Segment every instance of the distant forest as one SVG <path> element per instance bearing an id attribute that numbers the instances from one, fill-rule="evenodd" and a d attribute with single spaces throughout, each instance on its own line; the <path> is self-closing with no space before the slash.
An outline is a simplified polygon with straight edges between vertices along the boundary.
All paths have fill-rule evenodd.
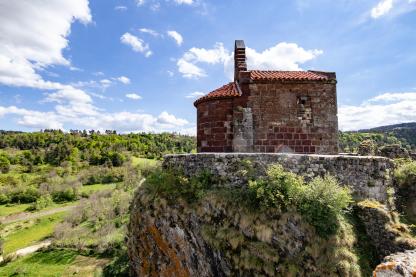
<path id="1" fill-rule="evenodd" d="M 196 150 L 196 142 L 194 137 L 169 133 L 153 134 L 149 133 L 127 134 L 118 134 L 114 131 L 106 131 L 104 135 L 94 131 L 85 131 L 71 130 L 68 134 L 58 130 L 45 130 L 40 132 L 26 133 L 22 132 L 0 131 L 0 149 L 8 148 L 12 148 L 20 150 L 27 150 L 26 154 L 28 162 L 36 164 L 47 163 L 53 165 L 59 165 L 65 161 L 71 161 L 71 159 L 78 159 L 89 162 L 90 165 L 99 165 L 107 163 L 111 163 L 116 166 L 124 158 L 122 153 L 126 151 L 136 156 L 153 159 L 160 159 L 164 154 L 175 153 L 188 153 Z"/>
<path id="2" fill-rule="evenodd" d="M 378 148 L 388 145 L 396 144 L 402 147 L 412 151 L 416 151 L 416 122 L 414 123 L 407 123 L 392 125 L 378 127 L 370 129 L 365 129 L 357 131 L 347 132 L 340 132 L 339 135 L 340 148 L 341 152 L 355 152 L 362 141 L 368 140 L 372 140 Z"/>

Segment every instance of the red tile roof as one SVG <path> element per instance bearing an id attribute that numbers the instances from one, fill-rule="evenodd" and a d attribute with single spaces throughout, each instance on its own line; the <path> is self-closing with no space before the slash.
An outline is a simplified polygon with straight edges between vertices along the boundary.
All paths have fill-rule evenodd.
<path id="1" fill-rule="evenodd" d="M 250 74 L 250 79 L 256 81 L 290 80 L 301 81 L 324 81 L 329 80 L 329 76 L 322 73 L 311 71 L 267 71 L 254 70 L 248 71 Z M 233 82 L 231 82 L 219 88 L 196 100 L 194 103 L 195 106 L 204 101 L 214 99 L 218 99 L 236 97 L 240 96 L 240 94 L 236 84 Z"/>
<path id="2" fill-rule="evenodd" d="M 254 71 L 250 71 L 250 79 L 255 80 L 298 80 L 302 81 L 303 80 L 328 80 L 328 76 L 314 72 L 308 71 L 266 71 L 252 70 Z"/>
<path id="3" fill-rule="evenodd" d="M 236 84 L 233 82 L 231 82 L 217 89 L 198 99 L 194 102 L 195 106 L 201 102 L 206 101 L 204 100 L 218 99 L 235 97 L 240 96 L 240 94 Z"/>

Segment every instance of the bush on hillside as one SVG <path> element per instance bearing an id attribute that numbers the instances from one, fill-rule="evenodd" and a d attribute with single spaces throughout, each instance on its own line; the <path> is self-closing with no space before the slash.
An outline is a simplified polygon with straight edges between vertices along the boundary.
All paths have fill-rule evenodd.
<path id="1" fill-rule="evenodd" d="M 8 173 L 10 169 L 10 162 L 8 158 L 6 156 L 0 155 L 0 173 Z"/>
<path id="2" fill-rule="evenodd" d="M 51 196 L 49 195 L 43 195 L 41 196 L 26 209 L 29 211 L 38 211 L 43 209 L 53 204 L 53 201 Z"/>
<path id="3" fill-rule="evenodd" d="M 396 184 L 400 187 L 407 187 L 416 186 L 416 161 L 413 161 L 409 162 L 405 162 L 400 165 L 397 169 L 394 174 Z"/>
<path id="4" fill-rule="evenodd" d="M 179 172 L 174 172 L 163 170 L 158 170 L 147 177 L 144 187 L 153 197 L 160 196 L 170 201 L 173 201 L 179 197 L 184 199 L 189 202 L 194 202 L 201 198 L 207 190 L 213 187 L 217 181 L 211 173 L 204 171 L 197 175 L 190 178 L 184 176 Z"/>
<path id="5" fill-rule="evenodd" d="M 282 166 L 278 164 L 272 166 L 268 169 L 267 174 L 268 178 L 249 182 L 249 189 L 255 194 L 258 204 L 264 208 L 277 207 L 284 208 L 295 203 L 298 199 L 300 192 L 303 188 L 303 179 L 295 174 L 284 170 Z"/>
<path id="6" fill-rule="evenodd" d="M 348 206 L 352 200 L 351 194 L 348 188 L 341 187 L 335 178 L 331 176 L 319 177 L 315 178 L 308 184 L 304 183 L 303 179 L 295 174 L 284 170 L 281 165 L 277 164 L 270 167 L 267 172 L 267 178 L 262 179 L 250 182 L 249 188 L 254 194 L 259 207 L 268 208 L 275 207 L 283 209 L 293 206 L 304 216 L 306 221 L 314 227 L 320 236 L 325 237 L 334 234 L 338 228 L 338 217 Z"/>
<path id="7" fill-rule="evenodd" d="M 84 171 L 79 174 L 81 181 L 83 185 L 103 184 L 123 182 L 124 178 L 125 172 L 124 168 L 118 167 L 93 167 L 88 170 Z"/>
<path id="8" fill-rule="evenodd" d="M 314 179 L 301 190 L 301 195 L 299 195 L 300 201 L 298 204 L 298 208 L 301 213 L 310 224 L 313 225 L 319 234 L 324 237 L 336 233 L 338 226 L 338 217 L 348 206 L 352 201 L 350 190 L 344 187 L 340 187 L 336 179 L 332 176 L 327 175 L 324 178 L 318 177 Z"/>

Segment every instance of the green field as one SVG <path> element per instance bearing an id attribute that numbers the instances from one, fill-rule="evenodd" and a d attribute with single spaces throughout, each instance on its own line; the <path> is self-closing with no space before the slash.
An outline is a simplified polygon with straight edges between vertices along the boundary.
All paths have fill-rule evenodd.
<path id="1" fill-rule="evenodd" d="M 157 166 L 160 162 L 159 160 L 143 158 L 136 157 L 132 156 L 134 157 L 131 157 L 131 161 L 133 166 L 138 166 L 141 168 L 148 166 Z"/>
<path id="2" fill-rule="evenodd" d="M 90 194 L 96 192 L 96 191 L 105 190 L 111 189 L 111 190 L 115 188 L 117 184 L 115 183 L 111 183 L 113 184 L 102 184 L 86 185 L 82 186 L 80 190 L 80 193 L 85 193 Z"/>
<path id="3" fill-rule="evenodd" d="M 0 276 L 32 276 L 36 277 L 79 276 L 85 277 L 86 276 L 101 276 L 102 268 L 110 261 L 107 259 L 100 259 L 93 257 L 87 257 L 80 255 L 75 251 L 63 249 L 57 249 L 53 250 L 47 250 L 29 255 L 0 267 Z"/>
<path id="4" fill-rule="evenodd" d="M 41 252 L 35 253 L 26 257 L 19 259 L 4 266 L 0 267 L 0 276 L 36 276 L 49 277 L 62 276 L 63 273 L 70 265 L 75 259 L 78 254 L 74 251 L 66 250 L 53 250 L 55 251 Z"/>
<path id="5" fill-rule="evenodd" d="M 6 216 L 17 213 L 23 212 L 31 205 L 29 204 L 8 204 L 6 205 L 0 205 L 0 217 L 2 216 Z"/>
<path id="6" fill-rule="evenodd" d="M 42 217 L 34 220 L 34 224 L 30 226 L 17 230 L 4 238 L 4 253 L 7 254 L 11 253 L 17 250 L 31 245 L 48 237 L 53 233 L 55 225 L 63 220 L 66 212 L 60 212 L 55 214 L 47 216 Z"/>

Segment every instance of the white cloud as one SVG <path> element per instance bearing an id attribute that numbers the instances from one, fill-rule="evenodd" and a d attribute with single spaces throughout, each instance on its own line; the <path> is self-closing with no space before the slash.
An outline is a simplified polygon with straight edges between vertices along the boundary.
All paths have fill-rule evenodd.
<path id="1" fill-rule="evenodd" d="M 114 9 L 118 11 L 123 11 L 127 10 L 127 7 L 125 6 L 119 5 L 121 6 L 115 6 Z"/>
<path id="2" fill-rule="evenodd" d="M 47 102 L 55 102 L 59 104 L 55 106 L 55 113 L 58 115 L 67 117 L 72 118 L 80 116 L 90 116 L 98 114 L 99 109 L 92 104 L 92 98 L 88 94 L 81 90 L 72 88 L 71 86 L 56 92 L 47 94 L 47 96 L 44 101 Z"/>
<path id="3" fill-rule="evenodd" d="M 157 121 L 157 122 L 163 125 L 172 126 L 183 126 L 189 123 L 187 120 L 178 118 L 171 114 L 165 111 L 164 111 L 158 116 Z"/>
<path id="4" fill-rule="evenodd" d="M 387 93 L 379 95 L 368 100 L 357 106 L 349 105 L 341 105 L 339 108 L 339 121 L 341 130 L 354 130 L 363 129 L 386 125 L 408 122 L 412 122 L 416 121 L 416 92 L 405 92 L 403 93 Z"/>
<path id="5" fill-rule="evenodd" d="M 178 70 L 182 75 L 183 77 L 191 79 L 194 78 L 196 79 L 202 77 L 206 76 L 206 75 L 205 71 L 192 63 L 189 62 L 182 59 L 179 59 L 177 63 L 178 69 Z"/>
<path id="6" fill-rule="evenodd" d="M 42 112 L 29 110 L 15 107 L 15 106 L 4 107 L 0 106 L 0 118 L 4 116 L 9 114 L 22 116 L 17 120 L 17 124 L 24 126 L 39 129 L 63 129 L 63 124 L 56 120 L 56 115 L 52 112 Z"/>
<path id="7" fill-rule="evenodd" d="M 160 2 L 157 2 L 153 3 L 150 7 L 151 10 L 154 11 L 159 11 L 161 6 Z"/>
<path id="8" fill-rule="evenodd" d="M 118 81 L 124 84 L 130 84 L 130 82 L 131 82 L 129 78 L 125 76 L 121 76 L 115 79 L 119 80 Z"/>
<path id="9" fill-rule="evenodd" d="M 164 111 L 157 116 L 144 113 L 122 112 L 108 113 L 100 111 L 93 114 L 83 114 L 71 109 L 68 107 L 55 111 L 43 112 L 18 108 L 14 106 L 4 107 L 0 105 L 0 117 L 8 115 L 15 115 L 19 116 L 16 123 L 22 126 L 35 129 L 43 129 L 47 128 L 60 129 L 70 129 L 71 125 L 79 129 L 93 129 L 102 131 L 108 129 L 112 129 L 121 132 L 177 132 L 195 135 L 195 127 L 186 120 L 177 117 Z M 76 112 L 76 115 L 71 113 Z"/>
<path id="10" fill-rule="evenodd" d="M 178 46 L 182 45 L 183 41 L 183 38 L 181 34 L 173 30 L 169 30 L 171 31 L 167 31 L 168 36 L 169 36 L 173 39 L 174 39 Z"/>
<path id="11" fill-rule="evenodd" d="M 139 100 L 143 98 L 139 95 L 135 93 L 132 93 L 124 95 L 128 98 L 135 100 Z"/>
<path id="12" fill-rule="evenodd" d="M 111 84 L 112 86 L 112 81 L 108 79 L 103 79 L 98 82 L 101 84 L 101 88 L 104 90 L 107 89 Z"/>
<path id="13" fill-rule="evenodd" d="M 416 0 L 380 0 L 377 5 L 372 8 L 370 12 L 370 16 L 374 19 L 377 19 L 384 16 L 388 16 L 392 18 L 415 10 L 416 8 L 416 4 L 415 6 Z"/>
<path id="14" fill-rule="evenodd" d="M 145 4 L 145 0 L 137 0 L 135 1 L 137 6 L 141 6 Z"/>
<path id="15" fill-rule="evenodd" d="M 371 17 L 375 19 L 380 17 L 388 13 L 393 7 L 393 0 L 381 0 L 376 6 L 372 8 L 371 13 Z M 409 2 L 410 4 L 410 1 Z"/>
<path id="16" fill-rule="evenodd" d="M 53 102 L 62 103 L 68 101 L 74 104 L 81 103 L 91 103 L 92 101 L 91 97 L 83 91 L 78 89 L 74 89 L 70 87 L 67 88 L 53 93 L 48 94 L 45 100 L 49 102 Z"/>
<path id="17" fill-rule="evenodd" d="M 192 0 L 174 0 L 175 3 L 179 4 L 183 4 L 190 5 L 194 3 L 194 1 Z"/>
<path id="18" fill-rule="evenodd" d="M 77 20 L 85 24 L 91 22 L 92 18 L 88 5 L 88 0 L 67 0 L 53 1 L 31 0 L 23 0 L 19 1 L 2 1 L 0 12 L 0 83 L 5 85 L 16 86 L 23 86 L 44 89 L 56 89 L 61 87 L 61 84 L 53 82 L 45 81 L 36 71 L 52 65 L 62 65 L 70 67 L 70 62 L 63 56 L 62 52 L 68 45 L 67 37 L 70 33 L 71 23 Z"/>
<path id="19" fill-rule="evenodd" d="M 133 51 L 134 51 L 142 53 L 147 57 L 151 56 L 152 53 L 150 49 L 148 44 L 144 43 L 144 41 L 137 37 L 127 32 L 128 33 L 123 34 L 120 39 L 121 42 L 132 47 Z"/>
<path id="20" fill-rule="evenodd" d="M 254 49 L 246 47 L 247 61 L 248 70 L 256 69 L 261 70 L 301 70 L 300 64 L 310 61 L 323 53 L 323 51 L 318 49 L 306 50 L 295 43 L 282 42 L 261 52 L 258 52 Z M 178 69 L 182 76 L 188 78 L 197 78 L 206 76 L 206 72 L 197 65 L 204 63 L 213 65 L 217 64 L 221 64 L 224 66 L 224 70 L 227 76 L 232 79 L 234 74 L 233 61 L 233 53 L 232 53 L 224 47 L 222 43 L 216 43 L 212 49 L 198 48 L 194 47 L 188 50 L 177 62 Z"/>
<path id="21" fill-rule="evenodd" d="M 190 49 L 177 61 L 178 71 L 186 78 L 198 78 L 206 76 L 206 74 L 204 70 L 195 64 L 203 63 L 212 64 L 210 65 L 221 63 L 226 64 L 232 58 L 231 55 L 227 49 L 225 49 L 222 43 L 216 43 L 212 49 L 198 48 L 194 47 Z"/>
<path id="22" fill-rule="evenodd" d="M 301 67 L 299 65 L 315 58 L 323 53 L 323 51 L 316 49 L 310 50 L 306 50 L 294 43 L 281 42 L 274 46 L 267 49 L 262 52 L 257 52 L 255 49 L 249 48 L 246 49 L 247 57 L 247 63 L 248 69 L 269 70 L 301 70 Z"/>
<path id="23" fill-rule="evenodd" d="M 187 95 L 186 94 L 186 98 L 193 98 L 191 99 L 195 98 L 198 98 L 205 95 L 205 93 L 197 91 L 195 92 L 193 92 Z"/>
<path id="24" fill-rule="evenodd" d="M 155 37 L 157 37 L 161 35 L 156 31 L 152 29 L 146 28 L 140 28 L 139 30 L 140 32 L 149 34 Z"/>

